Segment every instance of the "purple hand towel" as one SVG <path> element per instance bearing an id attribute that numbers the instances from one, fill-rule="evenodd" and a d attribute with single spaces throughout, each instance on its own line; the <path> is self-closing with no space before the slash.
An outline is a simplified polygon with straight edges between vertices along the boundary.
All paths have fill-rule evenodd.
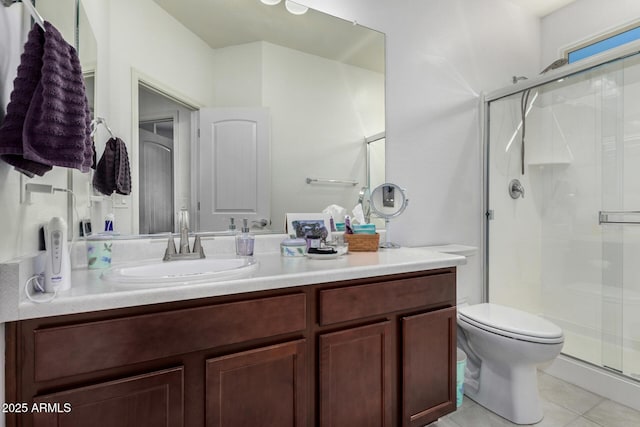
<path id="1" fill-rule="evenodd" d="M 36 25 L 30 31 L 16 79 L 4 122 L 0 128 L 0 157 L 20 171 L 29 176 L 42 175 L 56 166 L 75 168 L 87 173 L 92 165 L 93 148 L 90 136 L 90 116 L 81 67 L 75 49 L 66 42 L 56 28 L 48 22 L 44 22 L 46 32 Z"/>
<path id="2" fill-rule="evenodd" d="M 105 195 L 110 195 L 114 192 L 124 195 L 130 194 L 131 189 L 130 165 L 125 143 L 120 138 L 111 138 L 106 144 L 104 152 L 97 165 L 93 180 L 93 188 Z"/>

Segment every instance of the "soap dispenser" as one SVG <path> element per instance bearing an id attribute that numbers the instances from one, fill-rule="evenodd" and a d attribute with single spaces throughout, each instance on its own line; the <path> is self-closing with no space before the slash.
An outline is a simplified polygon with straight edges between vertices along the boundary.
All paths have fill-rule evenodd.
<path id="1" fill-rule="evenodd" d="M 239 256 L 252 256 L 254 249 L 254 242 L 255 238 L 253 234 L 249 232 L 248 219 L 244 218 L 243 221 L 243 225 L 240 233 L 236 235 L 236 254 Z"/>

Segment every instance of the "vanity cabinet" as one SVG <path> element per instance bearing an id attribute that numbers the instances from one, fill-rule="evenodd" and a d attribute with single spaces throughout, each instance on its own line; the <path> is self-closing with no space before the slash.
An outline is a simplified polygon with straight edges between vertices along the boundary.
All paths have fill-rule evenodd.
<path id="1" fill-rule="evenodd" d="M 19 321 L 6 325 L 6 402 L 24 402 L 44 409 L 23 414 L 7 414 L 7 426 L 102 426 L 125 425 L 146 426 L 231 427 L 254 425 L 286 427 L 339 426 L 422 426 L 455 409 L 455 267 L 194 300 Z"/>

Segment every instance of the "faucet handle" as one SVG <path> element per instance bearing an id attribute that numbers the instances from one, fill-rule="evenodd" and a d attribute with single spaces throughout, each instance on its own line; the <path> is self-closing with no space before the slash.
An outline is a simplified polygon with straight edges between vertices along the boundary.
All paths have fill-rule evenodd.
<path id="1" fill-rule="evenodd" d="M 524 198 L 524 194 L 525 192 L 524 188 L 521 183 L 518 179 L 514 179 L 510 181 L 509 186 L 509 193 L 511 197 L 511 198 L 516 199 L 520 197 Z"/>
<path id="2" fill-rule="evenodd" d="M 200 258 L 205 258 L 205 256 L 203 248 L 201 244 L 201 240 L 200 236 L 196 234 L 194 243 L 192 253 L 198 253 Z"/>
<path id="3" fill-rule="evenodd" d="M 167 246 L 163 260 L 167 261 L 171 259 L 171 256 L 176 254 L 176 247 L 174 239 L 172 234 L 170 233 L 169 232 L 169 237 L 168 239 Z"/>

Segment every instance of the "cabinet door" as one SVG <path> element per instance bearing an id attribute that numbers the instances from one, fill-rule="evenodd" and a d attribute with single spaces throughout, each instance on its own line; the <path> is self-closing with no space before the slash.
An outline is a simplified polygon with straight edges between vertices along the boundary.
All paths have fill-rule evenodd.
<path id="1" fill-rule="evenodd" d="M 73 427 L 77 426 L 110 427 L 132 426 L 139 427 L 176 427 L 183 426 L 183 367 L 166 370 L 46 395 L 34 398 L 35 409 L 33 418 L 35 427 Z"/>
<path id="2" fill-rule="evenodd" d="M 206 426 L 213 427 L 264 426 L 293 427 L 301 427 L 306 425 L 306 391 L 305 340 L 299 340 L 206 360 Z"/>
<path id="3" fill-rule="evenodd" d="M 392 425 L 392 391 L 391 386 L 392 364 L 392 344 L 390 338 L 392 332 L 391 323 L 386 321 L 370 325 L 321 335 L 319 340 L 320 362 L 319 370 L 320 382 L 320 426 L 325 427 L 379 427 Z"/>
<path id="4" fill-rule="evenodd" d="M 456 308 L 449 308 L 402 318 L 402 408 L 403 418 L 402 425 L 406 427 L 423 426 L 436 420 L 440 417 L 455 410 L 456 400 L 455 378 L 456 372 Z"/>

